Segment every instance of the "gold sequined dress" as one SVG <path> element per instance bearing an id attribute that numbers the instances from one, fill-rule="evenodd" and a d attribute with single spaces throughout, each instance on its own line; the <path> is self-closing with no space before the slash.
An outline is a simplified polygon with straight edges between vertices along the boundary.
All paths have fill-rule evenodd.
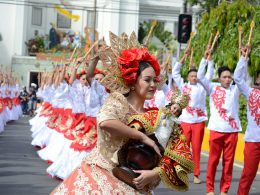
<path id="1" fill-rule="evenodd" d="M 141 193 L 114 177 L 112 173 L 113 168 L 118 165 L 117 156 L 117 152 L 127 140 L 121 137 L 114 136 L 98 127 L 98 135 L 97 144 L 86 159 L 84 159 L 80 167 L 76 168 L 69 177 L 65 180 L 51 193 L 53 195 L 70 194 L 85 194 L 83 195 L 92 194 L 112 195 L 123 194 L 141 194 Z M 188 186 L 188 180 L 187 173 L 191 172 L 193 167 L 191 154 L 187 151 L 187 156 L 183 157 L 183 151 L 179 152 L 170 152 L 170 150 L 175 151 L 176 143 L 167 149 L 168 155 L 164 157 L 162 161 L 155 170 L 159 173 L 161 180 L 171 188 L 179 190 L 187 190 Z M 131 116 L 136 115 L 135 111 L 131 109 L 131 107 L 128 103 L 126 98 L 121 93 L 113 92 L 108 98 L 101 110 L 97 118 L 97 123 L 99 124 L 104 121 L 109 120 L 119 120 L 126 124 L 127 124 L 132 120 Z M 178 144 L 179 149 L 183 150 L 181 144 Z M 179 171 L 179 175 L 175 174 Z M 176 139 L 174 139 L 175 143 Z"/>

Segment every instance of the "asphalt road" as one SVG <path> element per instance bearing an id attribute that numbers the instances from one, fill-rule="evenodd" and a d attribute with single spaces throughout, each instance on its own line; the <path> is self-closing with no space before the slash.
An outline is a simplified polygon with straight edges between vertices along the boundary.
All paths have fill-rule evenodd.
<path id="1" fill-rule="evenodd" d="M 32 195 L 49 194 L 60 182 L 47 176 L 46 171 L 48 164 L 40 159 L 37 155 L 37 150 L 30 145 L 31 137 L 30 127 L 28 123 L 28 117 L 23 117 L 17 121 L 11 122 L 7 125 L 4 132 L 0 134 L 0 195 Z M 201 195 L 206 194 L 205 177 L 207 161 L 207 156 L 202 154 L 201 170 L 201 178 L 204 182 L 201 184 L 195 184 L 191 183 L 189 192 L 174 192 L 161 185 L 155 190 L 154 195 Z M 232 186 L 229 192 L 230 195 L 235 195 L 237 190 L 238 184 L 242 169 L 234 165 Z M 260 195 L 260 172 L 256 177 L 250 191 L 250 195 Z M 219 185 L 221 174 L 221 161 L 220 161 L 216 176 L 215 189 L 216 189 L 215 194 L 219 194 Z M 191 176 L 191 182 L 192 180 L 192 174 Z"/>

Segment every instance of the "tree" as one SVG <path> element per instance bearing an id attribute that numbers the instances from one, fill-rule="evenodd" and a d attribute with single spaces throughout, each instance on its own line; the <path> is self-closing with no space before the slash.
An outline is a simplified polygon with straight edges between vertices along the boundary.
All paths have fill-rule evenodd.
<path id="1" fill-rule="evenodd" d="M 250 26 L 251 21 L 254 20 L 255 22 L 255 27 L 252 38 L 251 43 L 251 52 L 249 58 L 248 66 L 249 74 L 255 77 L 256 71 L 260 71 L 260 24 L 260 6 L 254 6 L 246 1 L 244 0 L 239 0 L 232 4 L 224 2 L 217 7 L 211 10 L 211 12 L 203 14 L 201 21 L 197 25 L 197 31 L 194 37 L 191 45 L 194 49 L 194 59 L 196 64 L 199 63 L 204 52 L 210 36 L 211 32 L 216 33 L 216 31 L 219 31 L 220 37 L 213 53 L 213 59 L 215 63 L 217 68 L 221 66 L 226 65 L 232 70 L 234 70 L 238 59 L 239 50 L 238 47 L 238 27 L 241 25 L 243 29 L 243 45 L 245 45 L 249 36 Z"/>
<path id="2" fill-rule="evenodd" d="M 204 10 L 208 12 L 210 12 L 210 10 L 218 6 L 219 0 L 186 0 L 191 6 L 198 5 Z"/>
<path id="3" fill-rule="evenodd" d="M 253 32 L 251 43 L 251 52 L 249 57 L 248 66 L 248 70 L 250 75 L 254 77 L 257 71 L 260 71 L 260 6 L 255 6 L 247 1 L 243 0 L 238 0 L 237 2 L 231 3 L 224 2 L 209 12 L 202 15 L 202 18 L 196 27 L 197 31 L 192 41 L 191 47 L 194 48 L 194 59 L 196 64 L 198 65 L 203 55 L 207 45 L 211 32 L 215 33 L 219 30 L 220 36 L 213 52 L 213 60 L 215 64 L 216 69 L 221 66 L 226 65 L 234 72 L 239 56 L 239 51 L 238 28 L 241 25 L 243 29 L 242 40 L 243 45 L 245 46 L 248 39 L 250 28 L 250 24 L 253 19 L 255 23 L 255 28 Z M 240 98 L 240 107 L 239 116 L 241 120 L 242 125 L 242 129 L 245 130 L 247 122 L 246 111 L 246 102 L 245 98 Z M 187 72 L 183 71 L 186 76 Z"/>
<path id="4" fill-rule="evenodd" d="M 185 1 L 191 5 L 191 6 L 198 5 L 202 8 L 203 11 L 209 12 L 216 7 L 222 2 L 227 2 L 232 3 L 236 1 L 237 0 L 187 0 Z M 247 0 L 247 2 L 253 5 L 258 5 L 260 4 L 260 0 Z"/>
<path id="5" fill-rule="evenodd" d="M 170 31 L 164 30 L 164 23 L 162 22 L 158 22 L 156 27 L 153 33 L 153 36 L 157 37 L 165 46 L 168 50 L 173 50 L 173 43 L 175 39 L 173 35 Z M 141 44 L 144 40 L 144 39 L 148 34 L 151 27 L 151 22 L 144 21 L 143 23 L 139 23 L 138 40 Z"/>

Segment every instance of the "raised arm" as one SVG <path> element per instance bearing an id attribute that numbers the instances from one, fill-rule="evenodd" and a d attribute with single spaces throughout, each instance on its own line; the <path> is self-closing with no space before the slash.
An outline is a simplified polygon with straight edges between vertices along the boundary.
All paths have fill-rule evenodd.
<path id="1" fill-rule="evenodd" d="M 61 72 L 62 68 L 60 67 L 59 66 L 54 76 L 55 77 L 54 81 L 54 85 L 56 89 L 60 83 L 59 79 L 60 79 Z"/>
<path id="2" fill-rule="evenodd" d="M 70 85 L 71 83 L 71 86 L 76 78 L 77 71 L 80 65 L 81 65 L 81 61 L 77 60 L 77 63 L 76 60 L 74 60 L 74 62 L 72 64 L 72 70 L 71 75 L 69 81 Z"/>
<path id="3" fill-rule="evenodd" d="M 67 67 L 66 63 L 65 65 L 62 66 L 62 68 L 61 72 L 59 76 L 59 83 L 61 83 L 64 79 Z"/>
<path id="4" fill-rule="evenodd" d="M 172 77 L 176 83 L 177 86 L 181 91 L 184 84 L 183 78 L 182 78 L 180 73 L 181 65 L 182 67 L 181 60 L 180 62 L 176 62 L 172 69 Z"/>
<path id="5" fill-rule="evenodd" d="M 52 71 L 53 72 L 48 73 L 47 85 L 52 85 L 53 84 L 54 76 L 56 69 L 55 67 Z"/>
<path id="6" fill-rule="evenodd" d="M 40 88 L 43 89 L 46 83 L 47 77 L 47 72 L 40 73 L 41 75 L 41 77 Z"/>
<path id="7" fill-rule="evenodd" d="M 182 58 L 181 58 L 179 62 L 176 62 L 172 69 L 172 77 L 176 83 L 177 86 L 181 91 L 184 84 L 183 78 L 181 77 L 180 72 L 181 66 L 182 66 L 189 55 L 190 51 L 191 50 L 187 49 L 184 54 Z"/>
<path id="8" fill-rule="evenodd" d="M 197 75 L 198 80 L 207 92 L 209 95 L 213 87 L 213 85 L 209 79 L 211 77 L 212 77 L 214 72 L 213 63 L 211 59 L 211 55 L 209 50 L 207 50 L 204 55 L 204 56 L 201 61 L 199 67 Z M 205 71 L 207 64 L 209 64 L 207 75 L 206 77 L 205 75 Z M 207 60 L 206 59 L 208 59 L 208 63 Z"/>
<path id="9" fill-rule="evenodd" d="M 245 78 L 244 75 L 246 74 L 245 70 L 246 72 L 247 61 L 246 59 L 242 54 L 237 64 L 234 74 L 234 79 L 236 84 L 241 92 L 242 93 L 246 96 L 247 99 L 250 92 L 250 87 L 247 85 L 245 80 L 243 79 Z"/>
<path id="10" fill-rule="evenodd" d="M 211 81 L 213 77 L 214 73 L 214 65 L 213 60 L 209 60 L 208 63 L 207 71 L 205 76 L 207 80 Z"/>
<path id="11" fill-rule="evenodd" d="M 89 83 L 91 83 L 91 81 L 94 76 L 94 72 L 96 68 L 97 64 L 99 60 L 99 56 L 98 55 L 91 59 L 92 61 L 87 71 L 86 77 Z"/>

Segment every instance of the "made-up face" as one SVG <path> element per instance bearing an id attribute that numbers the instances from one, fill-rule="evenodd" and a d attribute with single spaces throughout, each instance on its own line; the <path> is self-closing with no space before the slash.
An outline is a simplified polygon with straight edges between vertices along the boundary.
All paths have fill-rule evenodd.
<path id="1" fill-rule="evenodd" d="M 196 85 L 197 83 L 197 72 L 193 71 L 188 74 L 188 79 L 191 85 Z"/>
<path id="2" fill-rule="evenodd" d="M 231 72 L 227 70 L 225 71 L 223 71 L 220 76 L 219 79 L 219 81 L 222 87 L 227 89 L 228 88 L 230 87 L 232 80 Z"/>
<path id="3" fill-rule="evenodd" d="M 98 81 L 99 83 L 104 77 L 104 75 L 102 74 L 95 74 L 94 79 Z"/>
<path id="4" fill-rule="evenodd" d="M 135 88 L 134 93 L 136 93 L 137 96 L 142 99 L 151 99 L 153 98 L 156 91 L 158 82 L 158 78 L 155 73 L 154 69 L 151 67 L 147 67 L 149 68 L 144 69 L 138 77 L 136 83 L 134 87 Z"/>
<path id="5" fill-rule="evenodd" d="M 181 105 L 174 103 L 176 104 L 172 104 L 171 107 L 171 111 L 173 115 L 173 116 L 178 117 L 181 115 L 182 110 L 180 106 Z"/>
<path id="6" fill-rule="evenodd" d="M 81 75 L 80 78 L 80 83 L 83 85 L 87 86 L 88 84 L 87 78 L 85 73 L 84 75 Z"/>

